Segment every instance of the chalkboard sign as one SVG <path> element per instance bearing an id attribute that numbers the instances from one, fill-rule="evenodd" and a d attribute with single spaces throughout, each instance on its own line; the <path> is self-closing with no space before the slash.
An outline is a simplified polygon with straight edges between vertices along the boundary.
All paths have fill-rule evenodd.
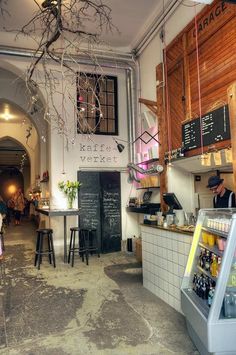
<path id="1" fill-rule="evenodd" d="M 182 145 L 185 150 L 190 150 L 200 148 L 202 144 L 205 146 L 211 145 L 216 143 L 222 141 L 230 139 L 230 134 L 229 113 L 228 106 L 226 105 L 206 114 L 201 120 L 201 125 L 200 122 L 200 118 L 195 119 L 188 122 L 182 125 Z M 201 142 L 201 133 L 202 135 L 202 143 Z M 202 128 L 202 133 L 200 132 Z"/>
<path id="2" fill-rule="evenodd" d="M 78 172 L 78 180 L 82 183 L 81 187 L 79 191 L 78 202 L 80 210 L 79 220 L 79 224 L 80 228 L 88 229 L 92 228 L 97 230 L 97 238 L 99 249 L 101 249 L 100 214 L 101 216 L 100 207 L 100 177 L 98 172 Z"/>
<path id="3" fill-rule="evenodd" d="M 103 253 L 121 250 L 121 227 L 120 184 L 120 174 L 116 172 L 78 172 L 78 179 L 82 184 L 79 193 L 79 207 L 81 208 L 80 212 L 79 221 L 80 228 L 92 228 L 97 230 L 98 244 L 99 248 Z"/>
<path id="4" fill-rule="evenodd" d="M 102 248 L 103 252 L 116 251 L 121 251 L 121 211 L 120 188 L 120 175 L 118 172 L 108 173 L 110 172 L 105 172 L 101 174 L 102 198 L 102 205 L 101 203 L 102 211 Z"/>

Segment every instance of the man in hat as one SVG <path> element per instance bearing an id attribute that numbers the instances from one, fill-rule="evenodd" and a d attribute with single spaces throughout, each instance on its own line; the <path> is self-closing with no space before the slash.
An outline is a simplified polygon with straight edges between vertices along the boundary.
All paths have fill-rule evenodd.
<path id="1" fill-rule="evenodd" d="M 215 195 L 213 199 L 213 204 L 214 208 L 231 208 L 236 207 L 235 198 L 235 193 L 225 187 L 223 183 L 224 179 L 221 179 L 219 176 L 215 175 L 216 176 L 212 176 L 208 179 L 208 183 L 207 188 L 209 188 Z"/>

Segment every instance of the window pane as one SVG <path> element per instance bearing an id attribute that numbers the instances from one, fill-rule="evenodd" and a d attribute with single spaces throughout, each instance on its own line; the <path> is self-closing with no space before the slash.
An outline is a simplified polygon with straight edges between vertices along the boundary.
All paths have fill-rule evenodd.
<path id="1" fill-rule="evenodd" d="M 107 132 L 107 121 L 102 119 L 100 123 L 100 132 Z"/>
<path id="2" fill-rule="evenodd" d="M 111 133 L 115 133 L 115 121 L 113 120 L 108 120 L 108 131 Z"/>
<path id="3" fill-rule="evenodd" d="M 107 109 L 107 117 L 110 118 L 114 119 L 115 117 L 114 112 L 115 114 L 114 107 L 112 106 L 108 106 Z"/>
<path id="4" fill-rule="evenodd" d="M 99 100 L 101 105 L 105 105 L 106 103 L 106 94 L 104 93 L 100 93 L 99 96 Z"/>
<path id="5" fill-rule="evenodd" d="M 117 134 L 118 121 L 117 112 L 117 78 L 112 76 L 100 76 L 96 74 L 84 73 L 80 73 L 78 79 L 77 97 L 78 101 L 78 110 L 85 109 L 79 114 L 84 116 L 84 121 L 78 124 L 78 133 L 89 133 L 89 131 L 99 134 Z M 100 107 L 101 112 L 99 110 Z M 101 113 L 102 118 L 100 116 Z"/>
<path id="6" fill-rule="evenodd" d="M 114 95 L 112 93 L 108 93 L 107 96 L 107 104 L 110 105 L 114 105 Z"/>
<path id="7" fill-rule="evenodd" d="M 102 116 L 103 114 L 103 119 L 106 119 L 107 117 L 107 110 L 106 106 L 101 106 Z"/>
<path id="8" fill-rule="evenodd" d="M 107 91 L 112 92 L 114 92 L 114 81 L 112 80 L 107 80 Z"/>

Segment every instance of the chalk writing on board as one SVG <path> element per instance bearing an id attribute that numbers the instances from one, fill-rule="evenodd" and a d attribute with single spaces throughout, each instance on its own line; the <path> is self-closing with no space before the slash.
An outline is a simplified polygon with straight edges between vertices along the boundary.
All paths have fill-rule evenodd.
<path id="1" fill-rule="evenodd" d="M 205 146 L 213 144 L 221 141 L 230 139 L 230 133 L 229 114 L 228 105 L 219 108 L 204 115 L 201 119 L 199 118 L 190 121 L 182 125 L 182 144 L 185 150 L 189 150 L 201 147 L 201 145 Z"/>
<path id="2" fill-rule="evenodd" d="M 105 221 L 107 224 L 111 229 L 116 227 L 116 226 L 120 224 L 120 207 L 119 209 L 120 203 L 120 196 L 119 192 L 112 192 L 104 191 L 103 198 L 103 209 L 105 217 Z"/>

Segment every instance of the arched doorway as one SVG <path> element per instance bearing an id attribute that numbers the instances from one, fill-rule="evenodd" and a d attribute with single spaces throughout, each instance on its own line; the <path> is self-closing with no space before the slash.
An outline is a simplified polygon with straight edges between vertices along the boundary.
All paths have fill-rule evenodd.
<path id="1" fill-rule="evenodd" d="M 49 170 L 48 144 L 48 123 L 44 119 L 44 107 L 43 98 L 40 92 L 38 92 L 37 97 L 31 97 L 23 79 L 24 75 L 25 74 L 8 62 L 0 60 L 0 139 L 1 139 L 7 136 L 19 142 L 24 147 L 28 154 L 30 161 L 30 184 L 33 188 L 35 186 L 37 177 L 42 175 L 43 172 Z"/>
<path id="2" fill-rule="evenodd" d="M 19 187 L 24 192 L 28 191 L 30 187 L 30 160 L 27 152 L 21 144 L 10 138 L 4 138 L 0 140 L 0 194 L 4 201 L 8 201 L 16 191 Z"/>

